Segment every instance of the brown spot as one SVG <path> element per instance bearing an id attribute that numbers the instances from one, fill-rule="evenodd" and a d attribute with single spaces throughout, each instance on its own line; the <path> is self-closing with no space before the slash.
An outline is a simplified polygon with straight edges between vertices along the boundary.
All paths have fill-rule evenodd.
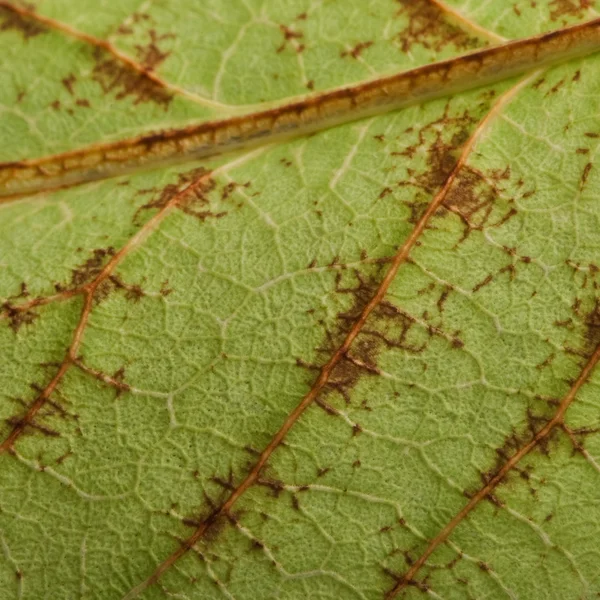
<path id="1" fill-rule="evenodd" d="M 582 173 L 580 181 L 580 188 L 584 187 L 587 181 L 590 172 L 592 168 L 592 163 L 587 163 Z"/>
<path id="2" fill-rule="evenodd" d="M 145 294 L 140 285 L 138 284 L 127 284 L 119 277 L 115 275 L 111 275 L 108 280 L 114 285 L 116 289 L 124 290 L 126 299 L 138 302 Z"/>
<path id="3" fill-rule="evenodd" d="M 490 274 L 486 276 L 486 278 L 474 286 L 472 290 L 474 294 L 475 293 L 485 286 L 492 282 L 493 278 L 493 276 L 494 275 Z"/>
<path id="4" fill-rule="evenodd" d="M 92 79 L 99 84 L 105 94 L 114 93 L 116 100 L 131 98 L 134 105 L 148 102 L 152 102 L 162 107 L 166 111 L 172 99 L 171 93 L 143 73 L 134 70 L 129 66 L 117 60 L 111 55 L 100 48 L 94 48 L 93 57 L 95 63 L 92 73 Z"/>
<path id="5" fill-rule="evenodd" d="M 503 190 L 502 182 L 510 178 L 510 170 L 508 166 L 504 171 L 494 170 L 488 173 L 484 173 L 471 166 L 465 166 L 459 173 L 453 185 L 446 196 L 443 206 L 460 217 L 465 225 L 465 232 L 464 237 L 466 238 L 472 230 L 482 230 L 488 223 L 495 205 L 496 199 Z M 517 214 L 515 207 L 511 206 L 492 226 L 500 226 Z M 508 201 L 510 205 L 514 201 L 511 197 Z"/>
<path id="6" fill-rule="evenodd" d="M 375 43 L 372 41 L 357 43 L 351 50 L 343 51 L 339 54 L 342 58 L 348 56 L 354 59 L 358 59 L 362 52 L 372 46 Z"/>
<path id="7" fill-rule="evenodd" d="M 146 45 L 135 45 L 138 62 L 147 70 L 151 71 L 155 69 L 166 60 L 171 53 L 170 51 L 162 51 L 158 46 L 159 42 L 167 39 L 174 38 L 174 34 L 170 33 L 158 35 L 154 29 L 150 29 L 148 33 L 150 40 Z"/>
<path id="8" fill-rule="evenodd" d="M 301 39 L 305 36 L 302 32 L 292 30 L 291 28 L 285 25 L 280 24 L 279 28 L 284 37 L 283 43 L 277 48 L 276 52 L 279 53 L 283 52 L 286 48 L 288 44 L 298 53 L 301 53 L 305 48 L 304 44 L 297 43 Z"/>
<path id="9" fill-rule="evenodd" d="M 261 478 L 257 480 L 257 484 L 266 487 L 270 489 L 275 497 L 279 497 L 284 488 L 284 485 L 282 481 L 274 479 L 269 479 Z"/>
<path id="10" fill-rule="evenodd" d="M 91 106 L 89 101 L 86 99 L 77 99 L 76 101 L 76 105 L 83 107 L 89 108 Z"/>
<path id="11" fill-rule="evenodd" d="M 94 280 L 100 273 L 104 267 L 105 259 L 114 255 L 115 249 L 112 247 L 93 250 L 92 258 L 87 259 L 82 265 L 72 270 L 71 283 L 72 287 L 80 287 Z"/>
<path id="12" fill-rule="evenodd" d="M 447 19 L 442 9 L 428 0 L 396 0 L 400 7 L 396 15 L 408 18 L 408 25 L 397 34 L 397 39 L 400 44 L 403 53 L 409 52 L 414 45 L 420 45 L 426 48 L 439 52 L 448 46 L 461 50 L 468 50 L 481 46 L 481 41 L 471 36 L 463 29 L 450 23 Z"/>
<path id="13" fill-rule="evenodd" d="M 39 35 L 48 31 L 45 26 L 31 18 L 17 13 L 0 6 L 0 18 L 2 21 L 0 24 L 0 31 L 8 31 L 12 30 L 21 34 L 26 41 L 33 37 Z M 24 8 L 32 11 L 35 7 L 26 3 L 22 3 Z"/>
<path id="14" fill-rule="evenodd" d="M 76 76 L 72 73 L 67 77 L 62 79 L 61 81 L 63 85 L 71 95 L 74 95 L 74 84 L 77 80 Z"/>
<path id="15" fill-rule="evenodd" d="M 563 78 L 552 87 L 546 94 L 546 96 L 556 93 L 564 84 L 567 78 Z"/>
<path id="16" fill-rule="evenodd" d="M 165 297 L 172 293 L 173 289 L 169 287 L 168 286 L 169 282 L 170 281 L 166 280 L 161 283 L 161 286 L 159 292 L 161 296 Z"/>
<path id="17" fill-rule="evenodd" d="M 564 17 L 572 17 L 581 18 L 585 16 L 588 11 L 592 6 L 592 0 L 552 0 L 549 5 L 552 9 L 550 13 L 550 19 L 553 21 L 563 18 L 563 22 L 566 24 Z"/>
<path id="18" fill-rule="evenodd" d="M 415 318 L 388 301 L 384 300 L 378 303 L 373 309 L 367 321 L 348 350 L 331 370 L 328 381 L 324 385 L 320 396 L 316 399 L 317 405 L 334 417 L 339 413 L 333 405 L 325 401 L 332 395 L 340 396 L 348 404 L 352 402 L 351 391 L 362 378 L 381 374 L 377 364 L 377 359 L 382 349 L 395 349 L 413 354 L 423 352 L 430 337 L 437 336 L 442 337 L 456 348 L 462 347 L 463 343 L 454 336 L 446 334 L 432 325 L 427 326 L 413 332 L 413 327 L 416 322 Z M 335 327 L 327 328 L 322 320 L 318 322 L 325 328 L 325 340 L 323 345 L 316 351 L 327 359 L 334 350 L 338 348 L 373 296 L 378 286 L 385 264 L 369 264 L 363 272 L 357 269 L 343 268 L 336 273 L 336 294 L 349 297 L 350 303 L 347 309 L 339 313 Z M 356 423 L 353 427 L 353 435 L 357 435 L 362 429 Z M 367 405 L 361 405 L 366 410 L 371 410 Z M 311 365 L 313 370 L 318 365 Z"/>
<path id="19" fill-rule="evenodd" d="M 310 80 L 306 83 L 306 87 L 310 90 L 314 90 L 314 80 Z"/>
<path id="20" fill-rule="evenodd" d="M 593 308 L 588 313 L 585 317 L 584 323 L 586 328 L 585 333 L 585 344 L 586 356 L 591 355 L 596 348 L 600 345 L 600 298 L 596 298 Z"/>
<path id="21" fill-rule="evenodd" d="M 163 188 L 159 190 L 154 188 L 139 190 L 137 194 L 152 194 L 152 198 L 145 204 L 137 209 L 133 219 L 136 223 L 142 211 L 155 209 L 160 210 L 169 204 L 182 190 L 193 182 L 198 180 L 207 174 L 206 168 L 201 167 L 179 174 L 177 183 L 168 184 Z M 178 208 L 189 211 L 198 206 L 205 207 L 209 205 L 207 194 L 215 188 L 215 181 L 209 178 L 200 185 L 194 187 L 193 193 L 188 194 L 188 197 L 183 202 L 176 204 Z M 153 146 L 149 141 L 149 150 Z"/>

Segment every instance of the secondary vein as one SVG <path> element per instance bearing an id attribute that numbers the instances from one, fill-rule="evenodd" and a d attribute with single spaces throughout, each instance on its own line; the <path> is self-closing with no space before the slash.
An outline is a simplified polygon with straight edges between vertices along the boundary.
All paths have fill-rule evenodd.
<path id="1" fill-rule="evenodd" d="M 264 449 L 243 480 L 231 493 L 225 502 L 218 507 L 200 524 L 189 538 L 183 541 L 179 548 L 162 562 L 149 577 L 131 590 L 122 600 L 132 600 L 150 586 L 157 582 L 167 570 L 191 549 L 220 518 L 229 516 L 231 509 L 238 500 L 259 478 L 261 471 L 273 453 L 280 445 L 289 431 L 305 411 L 317 398 L 326 385 L 335 366 L 344 358 L 372 312 L 384 298 L 399 269 L 407 260 L 411 251 L 427 226 L 431 218 L 439 209 L 481 135 L 488 125 L 522 88 L 539 76 L 538 71 L 521 81 L 499 97 L 486 116 L 478 125 L 475 131 L 466 143 L 452 171 L 419 220 L 406 240 L 394 255 L 389 268 L 371 299 L 365 306 L 341 344 L 322 368 L 310 391 L 305 395 L 292 411 Z"/>

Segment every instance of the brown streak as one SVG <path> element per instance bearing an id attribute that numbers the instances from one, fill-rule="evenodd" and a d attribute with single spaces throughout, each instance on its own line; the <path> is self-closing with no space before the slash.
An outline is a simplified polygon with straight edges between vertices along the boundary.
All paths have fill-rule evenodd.
<path id="1" fill-rule="evenodd" d="M 119 50 L 109 42 L 78 30 L 66 24 L 54 19 L 40 14 L 34 10 L 19 6 L 5 0 L 0 0 L 0 8 L 10 11 L 20 16 L 37 22 L 51 29 L 58 30 L 65 34 L 82 42 L 89 44 L 106 52 L 135 72 L 146 78 L 159 87 L 171 90 L 170 84 L 159 77 L 150 69 L 137 62 Z"/>
<path id="2" fill-rule="evenodd" d="M 535 435 L 532 440 L 523 446 L 509 459 L 504 464 L 497 472 L 469 501 L 436 536 L 429 543 L 425 550 L 396 584 L 385 596 L 386 600 L 392 600 L 401 590 L 414 583 L 414 577 L 430 556 L 441 544 L 445 542 L 454 530 L 472 511 L 480 502 L 491 495 L 494 490 L 503 480 L 506 476 L 520 461 L 524 457 L 547 438 L 556 426 L 562 426 L 564 415 L 580 389 L 587 380 L 600 359 L 600 345 L 598 345 L 594 352 L 580 373 L 577 379 L 565 397 L 561 401 L 553 418 L 541 429 Z"/>
<path id="3" fill-rule="evenodd" d="M 6 451 L 11 451 L 15 443 L 28 426 L 32 425 L 37 414 L 46 403 L 55 389 L 71 366 L 79 363 L 78 353 L 93 305 L 95 292 L 98 288 L 113 272 L 116 267 L 135 246 L 159 224 L 188 193 L 193 193 L 196 188 L 210 178 L 211 172 L 205 172 L 202 176 L 192 182 L 176 195 L 167 203 L 116 253 L 112 257 L 96 277 L 88 283 L 72 291 L 71 296 L 80 295 L 84 296 L 84 303 L 81 314 L 65 356 L 56 373 L 48 385 L 44 388 L 31 405 L 23 417 L 19 418 L 6 438 L 0 445 L 0 454 Z"/>
<path id="4" fill-rule="evenodd" d="M 60 301 L 64 301 L 83 293 L 82 288 L 77 288 L 66 290 L 48 296 L 32 298 L 32 300 L 15 305 L 10 304 L 10 310 L 16 312 L 27 312 L 27 311 L 37 307 Z M 7 313 L 0 312 L 0 320 L 7 318 Z"/>
<path id="5" fill-rule="evenodd" d="M 0 196 L 16 195 L 109 177 L 139 168 L 195 158 L 201 158 L 299 136 L 358 119 L 387 112 L 435 98 L 475 88 L 514 76 L 540 66 L 552 64 L 598 51 L 600 47 L 600 18 L 582 24 L 484 49 L 396 74 L 314 95 L 271 109 L 149 134 L 105 144 L 96 144 L 80 149 L 41 158 L 0 164 Z"/>
<path id="6" fill-rule="evenodd" d="M 364 308 L 343 341 L 326 364 L 320 369 L 320 373 L 312 387 L 288 417 L 262 452 L 250 471 L 224 503 L 216 509 L 178 549 L 160 564 L 148 578 L 130 591 L 122 600 L 131 600 L 148 587 L 156 583 L 169 568 L 202 538 L 205 532 L 221 517 L 227 517 L 233 505 L 258 479 L 261 471 L 274 451 L 282 442 L 288 432 L 304 412 L 313 402 L 328 383 L 331 374 L 338 363 L 346 357 L 351 345 L 362 329 L 364 324 L 372 312 L 382 301 L 399 268 L 407 259 L 412 249 L 425 229 L 430 219 L 440 207 L 457 176 L 464 165 L 473 147 L 482 131 L 497 113 L 529 79 L 519 83 L 500 97 L 466 143 L 459 158 L 444 184 L 435 196 L 413 229 L 410 235 L 394 256 L 391 265 L 372 298 Z"/>

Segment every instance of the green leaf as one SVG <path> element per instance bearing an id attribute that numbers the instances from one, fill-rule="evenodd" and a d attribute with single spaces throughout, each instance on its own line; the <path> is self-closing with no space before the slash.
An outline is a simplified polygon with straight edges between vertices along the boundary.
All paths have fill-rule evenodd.
<path id="1" fill-rule="evenodd" d="M 0 0 L 0 357 L 0 598 L 11 599 L 404 598 L 593 598 L 600 593 L 597 533 L 600 466 L 600 266 L 599 143 L 600 86 L 599 25 L 592 1 L 550 0 L 510 4 L 459 0 L 224 0 L 99 3 L 41 0 L 35 6 Z"/>

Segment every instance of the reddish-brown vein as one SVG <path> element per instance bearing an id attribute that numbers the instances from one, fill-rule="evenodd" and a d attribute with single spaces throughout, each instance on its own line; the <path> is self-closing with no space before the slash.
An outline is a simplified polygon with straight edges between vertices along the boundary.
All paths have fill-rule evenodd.
<path id="1" fill-rule="evenodd" d="M 477 23 L 470 20 L 457 10 L 449 6 L 441 0 L 429 0 L 429 2 L 438 8 L 441 12 L 445 14 L 449 21 L 453 21 L 457 24 L 465 28 L 468 28 L 481 37 L 484 37 L 491 41 L 498 42 L 504 42 L 508 39 L 490 30 L 483 27 Z"/>
<path id="2" fill-rule="evenodd" d="M 27 428 L 33 424 L 36 416 L 46 403 L 71 366 L 78 363 L 78 355 L 83 337 L 92 309 L 96 290 L 113 272 L 116 267 L 130 252 L 134 248 L 154 230 L 185 196 L 193 192 L 210 178 L 211 173 L 207 172 L 188 185 L 161 208 L 119 251 L 114 254 L 101 271 L 92 281 L 76 289 L 54 296 L 29 302 L 29 308 L 49 303 L 53 299 L 71 297 L 78 295 L 83 296 L 83 304 L 79 320 L 64 358 L 53 378 L 28 408 L 27 412 L 16 421 L 8 435 L 0 445 L 0 454 L 11 450 L 14 444 Z M 19 309 L 25 310 L 22 304 Z"/>
<path id="3" fill-rule="evenodd" d="M 315 401 L 328 382 L 334 368 L 347 354 L 352 344 L 370 315 L 384 297 L 400 266 L 405 262 L 420 236 L 426 228 L 430 219 L 438 210 L 471 152 L 481 133 L 491 120 L 514 96 L 521 88 L 532 80 L 533 76 L 529 76 L 500 97 L 466 143 L 456 164 L 442 187 L 433 199 L 407 239 L 394 255 L 389 268 L 372 298 L 364 308 L 343 341 L 326 364 L 321 369 L 319 375 L 310 390 L 288 416 L 282 425 L 261 453 L 249 472 L 240 484 L 232 491 L 227 500 L 199 525 L 192 535 L 181 543 L 177 550 L 161 563 L 147 579 L 133 589 L 125 596 L 124 600 L 131 600 L 148 587 L 153 584 L 179 559 L 202 538 L 205 533 L 220 517 L 228 516 L 232 507 L 237 501 L 258 479 L 261 471 L 273 453 L 279 446 L 289 431 L 308 407 Z"/>
<path id="4" fill-rule="evenodd" d="M 71 289 L 64 290 L 48 296 L 38 297 L 32 299 L 15 305 L 8 303 L 10 311 L 19 312 L 25 312 L 48 304 L 67 300 L 75 296 L 83 294 L 84 290 L 80 287 Z M 0 312 L 0 321 L 9 317 L 9 311 Z"/>
<path id="5" fill-rule="evenodd" d="M 143 65 L 121 51 L 108 41 L 78 30 L 67 24 L 52 18 L 43 15 L 36 11 L 23 6 L 19 6 L 5 0 L 0 0 L 0 7 L 16 14 L 23 18 L 34 21 L 47 28 L 59 31 L 70 37 L 102 50 L 113 57 L 123 65 L 145 78 L 157 86 L 173 93 L 185 95 L 196 101 L 204 102 L 204 100 L 187 91 L 171 84 L 156 74 L 152 68 Z"/>
<path id="6" fill-rule="evenodd" d="M 501 483 L 510 471 L 529 453 L 548 437 L 555 427 L 562 426 L 565 413 L 575 398 L 582 385 L 587 381 L 595 367 L 600 360 L 600 344 L 587 362 L 569 391 L 560 403 L 555 414 L 543 428 L 539 430 L 529 442 L 521 447 L 469 501 L 429 543 L 423 553 L 410 567 L 402 577 L 386 595 L 386 600 L 391 600 L 402 590 L 415 583 L 414 578 L 418 571 L 423 567 L 427 560 L 438 547 L 445 542 L 458 525 L 485 499 L 489 497 L 497 486 Z"/>
<path id="7" fill-rule="evenodd" d="M 314 132 L 336 125 L 379 114 L 505 79 L 538 67 L 585 55 L 600 49 L 600 18 L 578 25 L 480 50 L 399 73 L 313 95 L 275 107 L 219 120 L 204 122 L 177 129 L 166 130 L 109 143 L 101 143 L 50 156 L 0 164 L 0 196 L 14 196 L 112 176 L 138 168 L 194 158 L 202 158 Z"/>

